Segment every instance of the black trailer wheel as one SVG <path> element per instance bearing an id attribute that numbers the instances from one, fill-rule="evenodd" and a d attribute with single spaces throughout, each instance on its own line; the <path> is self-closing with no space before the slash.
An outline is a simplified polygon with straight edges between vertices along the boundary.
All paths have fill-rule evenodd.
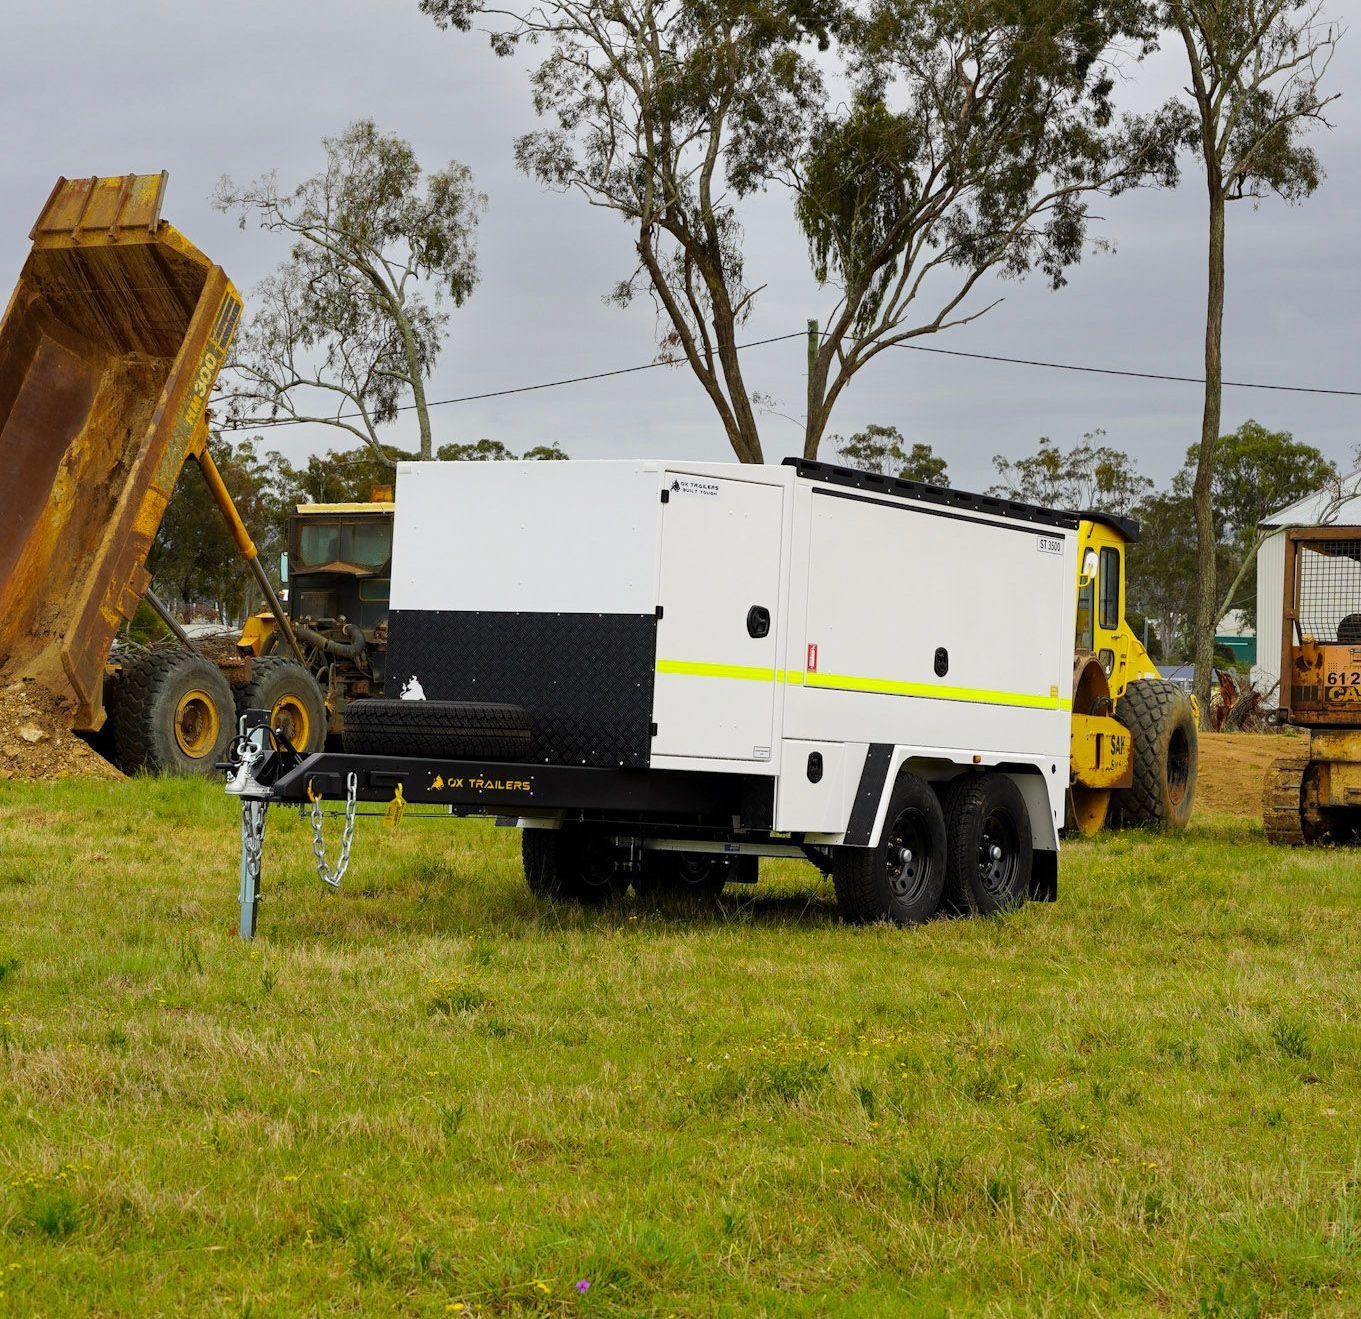
<path id="1" fill-rule="evenodd" d="M 633 887 L 640 898 L 676 897 L 707 901 L 716 899 L 729 881 L 734 879 L 737 863 L 735 858 L 723 854 L 656 850 L 646 850 L 643 855 L 641 868 L 633 877 Z"/>
<path id="2" fill-rule="evenodd" d="M 545 899 L 577 902 L 586 905 L 600 905 L 621 894 L 628 881 L 616 865 L 617 851 L 604 830 L 578 825 L 564 825 L 558 829 L 530 828 L 522 831 L 522 860 L 527 884 L 532 894 Z"/>
<path id="3" fill-rule="evenodd" d="M 1026 901 L 1032 884 L 1033 844 L 1028 810 L 1019 788 L 1008 776 L 997 773 L 982 773 L 966 777 L 950 795 L 950 809 L 946 827 L 949 835 L 948 895 L 952 905 L 979 916 L 1014 910 Z"/>
<path id="4" fill-rule="evenodd" d="M 901 773 L 892 791 L 880 841 L 874 848 L 837 847 L 833 860 L 833 881 L 839 909 L 847 922 L 862 923 L 887 920 L 899 925 L 912 925 L 929 919 L 939 908 L 946 875 L 946 828 L 940 801 L 933 789 L 915 774 Z"/>
<path id="5" fill-rule="evenodd" d="M 530 740 L 529 717 L 522 707 L 504 704 L 418 700 L 363 699 L 349 703 L 344 712 L 344 746 L 347 753 L 401 755 L 422 758 L 462 758 L 518 763 L 527 760 Z"/>
<path id="6" fill-rule="evenodd" d="M 219 668 L 201 655 L 176 648 L 144 652 L 129 663 L 115 685 L 111 721 L 117 761 L 124 771 L 194 775 L 211 775 L 217 762 L 225 758 L 235 730 L 235 704 L 230 686 Z"/>
<path id="7" fill-rule="evenodd" d="M 325 746 L 327 731 L 327 714 L 323 695 L 317 680 L 298 662 L 278 655 L 253 659 L 251 681 L 236 691 L 236 708 L 239 713 L 249 709 L 262 709 L 270 712 L 270 728 L 280 730 L 296 750 L 306 753 L 322 751 Z"/>
<path id="8" fill-rule="evenodd" d="M 1177 832 L 1185 828 L 1192 813 L 1197 775 L 1198 738 L 1194 711 L 1189 697 L 1175 684 L 1161 680 L 1142 680 L 1131 683 L 1115 707 L 1115 718 L 1130 730 L 1133 756 L 1133 784 L 1115 794 L 1122 823 Z"/>

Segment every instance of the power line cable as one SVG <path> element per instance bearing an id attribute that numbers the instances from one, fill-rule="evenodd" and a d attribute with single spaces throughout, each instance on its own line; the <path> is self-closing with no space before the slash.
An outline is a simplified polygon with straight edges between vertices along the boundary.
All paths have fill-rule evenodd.
<path id="1" fill-rule="evenodd" d="M 906 343 L 892 346 L 923 353 L 1036 368 L 1165 382 L 1205 385 L 1205 378 L 1031 359 Z M 667 360 L 655 360 L 647 363 L 532 384 L 430 401 L 425 406 L 431 408 L 499 398 L 617 377 L 677 364 Z M 1361 390 L 1233 380 L 1222 380 L 1221 387 L 1341 397 L 1361 397 Z M 286 418 L 237 422 L 228 429 L 272 428 L 312 424 L 329 424 L 333 421 L 359 419 L 363 414 L 351 411 L 322 419 Z M 807 337 L 807 331 L 799 331 L 738 345 L 739 351 Z M 415 410 L 415 403 L 396 407 L 397 412 Z"/>
<path id="2" fill-rule="evenodd" d="M 655 360 L 647 363 L 579 376 L 426 402 L 427 408 L 491 399 L 588 382 L 645 371 L 676 364 L 667 360 Z M 363 414 L 352 412 L 336 414 L 323 420 L 283 418 L 278 420 L 260 421 L 241 421 L 229 429 L 248 429 L 309 424 L 328 424 L 335 420 L 359 419 Z M 801 331 L 737 345 L 740 351 L 798 338 L 806 338 L 806 332 Z M 394 411 L 415 410 L 416 404 L 399 405 Z"/>
<path id="3" fill-rule="evenodd" d="M 1045 361 L 903 343 L 894 346 L 932 354 L 1058 370 L 1170 382 L 1205 385 L 1205 378 Z M 1279 384 L 1230 380 L 1221 380 L 1221 387 L 1228 387 L 1348 397 L 1361 397 L 1361 390 Z"/>

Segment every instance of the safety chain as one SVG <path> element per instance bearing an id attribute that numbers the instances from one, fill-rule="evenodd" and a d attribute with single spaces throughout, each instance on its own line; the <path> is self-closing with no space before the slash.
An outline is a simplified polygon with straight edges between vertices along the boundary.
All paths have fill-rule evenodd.
<path id="1" fill-rule="evenodd" d="M 264 803 L 243 800 L 242 807 L 241 832 L 243 852 L 250 874 L 258 881 L 261 871 L 264 833 L 266 814 Z"/>
<path id="2" fill-rule="evenodd" d="M 322 796 L 313 792 L 310 781 L 308 787 L 308 794 L 311 801 L 311 820 L 313 832 L 313 850 L 320 880 L 331 888 L 338 888 L 348 868 L 354 832 L 357 797 L 357 774 L 351 771 L 347 780 L 347 795 L 344 813 L 344 824 L 337 863 L 334 872 L 329 868 L 326 860 L 323 830 Z"/>

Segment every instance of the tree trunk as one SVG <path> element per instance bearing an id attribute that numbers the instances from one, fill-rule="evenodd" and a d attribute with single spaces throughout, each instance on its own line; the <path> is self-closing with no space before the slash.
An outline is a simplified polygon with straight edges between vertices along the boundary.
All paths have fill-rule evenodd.
<path id="1" fill-rule="evenodd" d="M 422 460 L 431 460 L 433 456 L 432 433 L 419 356 L 413 332 L 404 314 L 399 312 L 397 318 L 407 361 L 414 406 L 418 418 L 420 439 L 420 456 Z"/>
<path id="2" fill-rule="evenodd" d="M 1202 728 L 1211 727 L 1210 692 L 1216 623 L 1216 542 L 1212 487 L 1216 449 L 1221 425 L 1222 363 L 1221 355 L 1225 286 L 1225 196 L 1213 164 L 1209 170 L 1209 231 L 1207 308 L 1205 338 L 1205 386 L 1201 436 L 1192 496 L 1196 534 L 1198 587 L 1194 632 L 1194 691 L 1200 706 Z"/>

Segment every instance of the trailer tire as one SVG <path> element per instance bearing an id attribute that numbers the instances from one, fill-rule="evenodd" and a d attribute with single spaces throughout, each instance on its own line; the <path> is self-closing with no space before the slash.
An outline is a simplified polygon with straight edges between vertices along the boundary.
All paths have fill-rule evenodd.
<path id="1" fill-rule="evenodd" d="M 522 707 L 504 704 L 418 700 L 363 699 L 350 703 L 345 709 L 343 738 L 345 750 L 354 754 L 403 755 L 421 758 L 463 758 L 516 763 L 525 761 L 529 756 L 530 732 L 528 715 Z"/>
<path id="2" fill-rule="evenodd" d="M 645 899 L 668 897 L 689 898 L 703 902 L 716 900 L 733 877 L 737 862 L 732 857 L 711 853 L 691 853 L 653 850 L 644 852 L 641 870 L 633 877 L 633 885 L 638 897 Z"/>
<path id="3" fill-rule="evenodd" d="M 271 729 L 280 728 L 295 749 L 305 754 L 324 750 L 327 733 L 327 713 L 321 688 L 311 673 L 299 663 L 281 656 L 269 656 L 253 659 L 251 680 L 236 692 L 236 708 L 238 715 L 249 709 L 261 709 L 269 712 Z"/>
<path id="4" fill-rule="evenodd" d="M 627 882 L 614 868 L 611 855 L 612 845 L 605 832 L 576 825 L 565 825 L 557 829 L 533 828 L 522 830 L 522 860 L 527 886 L 535 896 L 552 901 L 571 901 L 586 905 L 601 905 L 622 894 Z"/>
<path id="5" fill-rule="evenodd" d="M 838 906 L 844 919 L 853 924 L 886 921 L 905 926 L 923 922 L 938 912 L 946 876 L 946 826 L 940 800 L 929 784 L 912 773 L 901 773 L 892 789 L 880 842 L 873 848 L 839 847 L 834 851 L 832 875 Z"/>
<path id="6" fill-rule="evenodd" d="M 1198 734 L 1191 699 L 1175 684 L 1160 680 L 1140 680 L 1130 684 L 1115 706 L 1114 717 L 1130 730 L 1133 756 L 1133 784 L 1116 793 L 1122 823 L 1131 826 L 1146 826 L 1176 833 L 1185 828 L 1192 813 L 1197 775 Z"/>
<path id="7" fill-rule="evenodd" d="M 947 826 L 949 837 L 949 861 L 946 888 L 948 901 L 959 909 L 975 915 L 991 915 L 1019 908 L 1029 897 L 1033 865 L 1033 840 L 1028 809 L 1018 786 L 1005 774 L 989 772 L 968 776 L 950 796 Z"/>
<path id="8" fill-rule="evenodd" d="M 110 719 L 118 764 L 124 771 L 188 775 L 209 775 L 226 755 L 235 731 L 235 704 L 230 686 L 220 669 L 205 657 L 179 648 L 145 651 L 130 662 L 113 688 L 114 701 Z"/>

